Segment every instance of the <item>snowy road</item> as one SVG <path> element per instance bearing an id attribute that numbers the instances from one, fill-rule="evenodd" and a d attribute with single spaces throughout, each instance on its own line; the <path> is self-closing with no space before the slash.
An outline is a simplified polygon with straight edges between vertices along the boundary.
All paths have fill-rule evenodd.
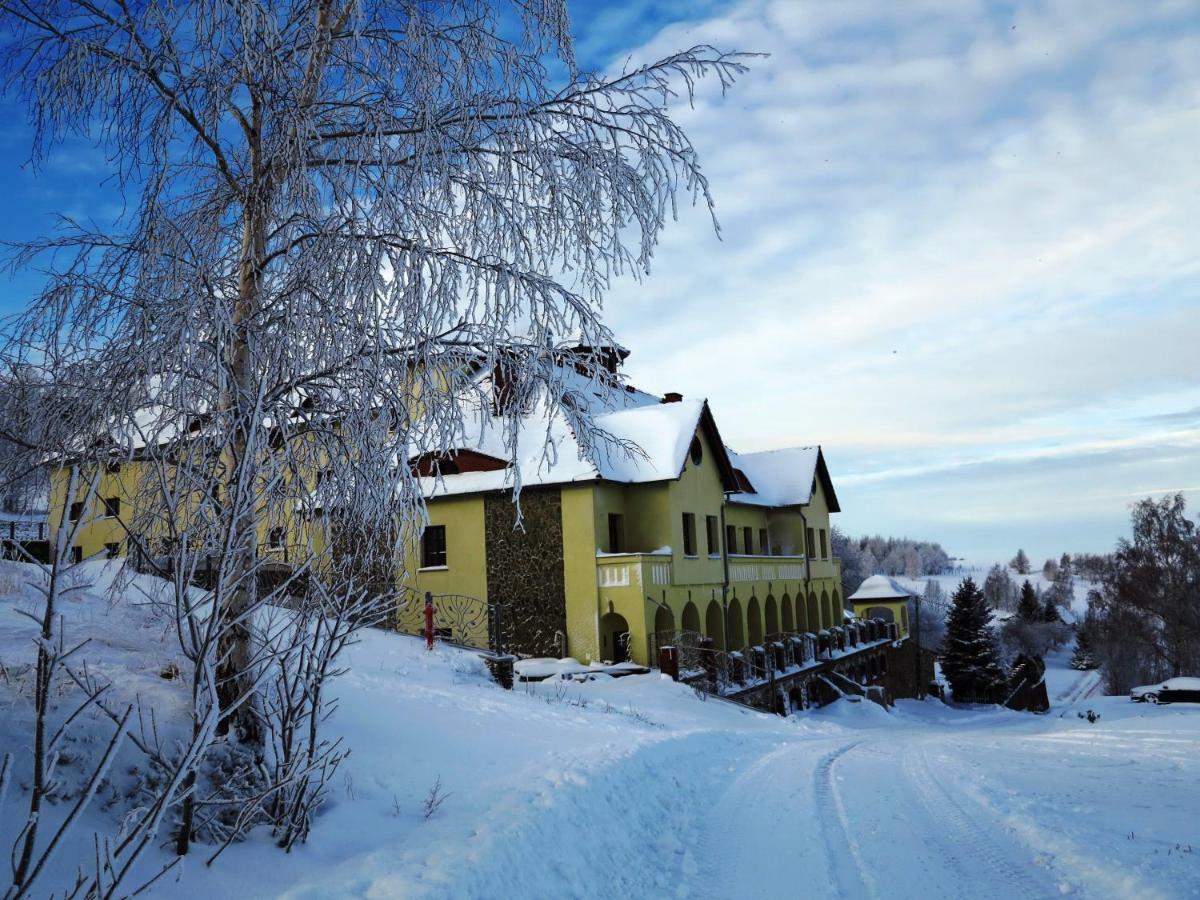
<path id="1" fill-rule="evenodd" d="M 852 736 L 824 741 L 802 740 L 769 751 L 729 784 L 715 810 L 719 829 L 708 835 L 707 852 L 712 897 L 777 896 L 892 898 L 1193 897 L 1200 895 L 1200 851 L 1196 821 L 1200 753 L 1194 729 L 1200 710 L 1177 711 L 1158 728 L 1139 712 L 1108 727 L 1065 716 L 1031 717 L 999 712 L 972 714 L 908 704 L 889 727 L 863 728 Z M 1113 716 L 1128 713 L 1117 698 L 1105 701 Z M 1180 718 L 1190 729 L 1179 732 Z"/>

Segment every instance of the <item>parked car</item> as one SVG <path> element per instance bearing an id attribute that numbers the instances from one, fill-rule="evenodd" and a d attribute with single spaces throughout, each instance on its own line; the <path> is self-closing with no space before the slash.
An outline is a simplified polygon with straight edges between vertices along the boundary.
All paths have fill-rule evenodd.
<path id="1" fill-rule="evenodd" d="M 1176 702 L 1195 702 L 1200 703 L 1200 677 L 1175 677 L 1158 684 L 1136 687 L 1131 690 L 1130 697 L 1133 702 L 1148 702 L 1154 704 Z"/>

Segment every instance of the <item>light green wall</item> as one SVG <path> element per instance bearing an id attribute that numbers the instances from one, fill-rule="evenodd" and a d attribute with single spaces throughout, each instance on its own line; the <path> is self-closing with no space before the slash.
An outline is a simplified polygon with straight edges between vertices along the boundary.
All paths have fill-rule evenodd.
<path id="1" fill-rule="evenodd" d="M 602 533 L 596 530 L 597 517 L 594 508 L 600 504 L 602 494 L 607 495 L 612 492 L 601 490 L 602 485 L 583 484 L 564 487 L 561 492 L 568 652 L 585 663 L 600 658 L 599 641 L 599 608 L 597 594 L 596 546 L 598 540 L 605 540 L 607 535 L 607 518 Z"/>

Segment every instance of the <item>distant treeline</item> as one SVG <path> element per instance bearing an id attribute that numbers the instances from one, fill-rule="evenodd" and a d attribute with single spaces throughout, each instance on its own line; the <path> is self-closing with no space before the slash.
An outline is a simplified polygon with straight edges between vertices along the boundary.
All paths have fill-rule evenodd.
<path id="1" fill-rule="evenodd" d="M 916 578 L 923 576 L 942 574 L 952 569 L 952 559 L 938 543 L 911 539 L 906 537 L 897 538 L 880 536 L 849 537 L 834 526 L 832 530 L 832 553 L 842 561 L 842 584 L 845 597 L 854 592 L 866 577 L 875 574 Z"/>

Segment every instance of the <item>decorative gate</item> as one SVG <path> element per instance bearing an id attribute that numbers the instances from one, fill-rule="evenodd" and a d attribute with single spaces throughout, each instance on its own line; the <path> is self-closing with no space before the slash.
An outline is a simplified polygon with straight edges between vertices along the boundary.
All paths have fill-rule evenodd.
<path id="1" fill-rule="evenodd" d="M 419 636 L 424 630 L 423 614 L 426 601 L 432 602 L 434 609 L 434 636 L 448 642 L 488 650 L 497 654 L 505 654 L 504 619 L 501 606 L 479 598 L 458 594 L 420 594 L 414 591 L 407 591 L 399 602 L 397 614 L 397 630 Z"/>

